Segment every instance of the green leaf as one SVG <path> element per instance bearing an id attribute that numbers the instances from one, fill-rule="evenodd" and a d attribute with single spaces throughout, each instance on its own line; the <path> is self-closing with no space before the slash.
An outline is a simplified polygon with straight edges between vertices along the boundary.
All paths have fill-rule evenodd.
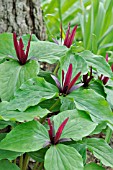
<path id="1" fill-rule="evenodd" d="M 74 147 L 80 154 L 82 157 L 84 165 L 85 163 L 86 165 L 87 154 L 86 149 L 86 145 L 85 144 L 77 143 L 72 143 L 74 144 L 69 144 L 70 147 Z"/>
<path id="2" fill-rule="evenodd" d="M 104 170 L 106 169 L 100 166 L 95 163 L 89 163 L 88 165 L 87 163 L 84 169 L 85 170 Z"/>
<path id="3" fill-rule="evenodd" d="M 113 167 L 113 150 L 103 139 L 91 138 L 93 139 L 89 138 L 91 139 L 85 139 L 84 141 L 86 144 L 88 149 L 92 152 L 93 152 L 94 156 L 99 159 L 100 159 L 100 160 L 102 163 L 103 164 L 106 166 L 108 166 Z"/>
<path id="4" fill-rule="evenodd" d="M 64 138 L 70 138 L 76 141 L 79 140 L 80 140 L 84 137 L 89 135 L 95 128 L 97 124 L 91 121 L 90 117 L 84 112 L 82 111 L 78 111 L 75 109 L 76 110 L 72 110 L 64 111 L 53 117 L 55 127 L 55 131 L 57 131 L 58 128 L 63 121 L 64 120 L 68 117 L 69 117 L 69 119 L 62 133 L 61 138 L 61 139 Z"/>
<path id="5" fill-rule="evenodd" d="M 29 80 L 23 84 L 20 88 L 15 94 L 15 98 L 10 102 L 10 107 L 9 105 L 8 110 L 14 110 L 19 109 L 17 110 L 23 111 L 27 109 L 28 107 L 37 105 L 39 103 L 45 100 L 52 98 L 56 96 L 58 96 L 58 88 L 55 86 L 45 81 L 43 78 L 37 77 L 38 78 L 34 78 Z"/>
<path id="6" fill-rule="evenodd" d="M 76 108 L 75 104 L 72 99 L 66 97 L 62 97 L 61 95 L 60 100 L 61 98 L 61 104 L 60 111 L 62 111 L 71 110 Z"/>
<path id="7" fill-rule="evenodd" d="M 29 56 L 37 58 L 39 61 L 46 62 L 52 64 L 59 60 L 60 58 L 61 57 L 65 55 L 68 49 L 68 48 L 64 46 L 58 45 L 57 44 L 45 41 L 38 41 L 36 42 L 31 42 L 30 50 L 29 55 Z"/>
<path id="8" fill-rule="evenodd" d="M 13 122 L 9 121 L 0 120 L 0 129 L 4 129 L 5 128 L 9 125 L 13 126 L 15 124 Z M 1 106 L 1 102 L 0 104 Z M 0 111 L 1 113 L 1 109 Z"/>
<path id="9" fill-rule="evenodd" d="M 72 77 L 74 77 L 77 73 L 81 71 L 83 73 L 81 74 L 87 73 L 88 70 L 86 61 L 80 56 L 77 54 L 73 54 L 70 52 L 68 52 L 66 56 L 62 57 L 60 61 L 60 65 L 59 76 L 62 81 L 61 76 L 63 75 L 61 74 L 63 69 L 65 73 L 65 75 L 67 71 L 70 63 L 72 63 L 73 67 L 72 73 Z"/>
<path id="10" fill-rule="evenodd" d="M 46 153 L 45 157 L 44 166 L 46 170 L 72 170 L 70 169 L 77 170 L 83 170 L 83 161 L 81 155 L 72 147 L 67 146 L 62 144 L 57 144 L 59 145 L 51 146 Z"/>
<path id="11" fill-rule="evenodd" d="M 0 65 L 0 96 L 2 100 L 6 100 L 8 101 L 13 97 L 15 90 L 19 88 L 21 84 L 25 82 L 27 80 L 36 76 L 39 70 L 39 66 L 37 62 L 32 60 L 32 61 L 27 62 L 26 64 L 22 66 L 16 61 L 7 61 L 1 64 Z"/>
<path id="12" fill-rule="evenodd" d="M 16 53 L 14 47 L 13 41 L 13 37 L 11 33 L 4 33 L 0 34 L 0 59 L 8 56 L 8 55 L 12 56 L 16 58 Z"/>
<path id="13" fill-rule="evenodd" d="M 95 129 L 91 134 L 91 135 L 96 134 L 98 134 L 102 132 L 102 130 L 106 128 L 107 124 L 107 122 L 102 122 L 100 123 L 99 123 L 97 127 Z M 113 128 L 113 127 L 112 126 L 112 128 Z"/>
<path id="14" fill-rule="evenodd" d="M 36 106 L 28 108 L 27 110 L 23 112 L 24 111 L 12 110 L 8 110 L 7 108 L 9 103 L 7 102 L 1 102 L 0 105 L 0 118 L 6 121 L 13 120 L 11 121 L 16 121 L 20 122 L 29 121 L 33 120 L 35 117 L 39 117 L 41 118 L 47 115 L 49 112 L 47 109 L 43 109 L 39 106 Z M 8 122 L 3 123 L 7 125 L 8 125 Z"/>
<path id="15" fill-rule="evenodd" d="M 15 164 L 10 162 L 7 160 L 1 160 L 0 163 L 0 170 L 20 170 L 20 168 L 16 165 Z"/>
<path id="16" fill-rule="evenodd" d="M 43 148 L 43 146 L 49 139 L 48 133 L 44 126 L 38 122 L 34 121 L 29 121 L 31 122 L 24 123 L 17 126 L 10 132 L 7 135 L 0 143 L 0 148 L 3 149 L 4 149 L 17 152 L 27 152 L 36 151 L 42 148 Z"/>
<path id="17" fill-rule="evenodd" d="M 0 149 L 0 160 L 4 159 L 13 160 L 22 154 L 21 152 L 17 152 L 6 150 Z M 6 137 L 6 133 L 0 133 L 0 141 L 4 139 Z"/>
<path id="18" fill-rule="evenodd" d="M 106 61 L 105 58 L 99 55 L 96 55 L 87 50 L 81 53 L 79 53 L 80 56 L 84 58 L 84 61 L 85 59 L 87 63 L 90 67 L 91 66 L 97 70 L 99 74 L 103 74 L 104 76 L 111 77 L 112 75 L 111 69 L 109 65 Z"/>
<path id="19" fill-rule="evenodd" d="M 109 105 L 107 101 L 101 96 L 94 91 L 89 89 L 85 89 L 83 90 L 75 91 L 71 93 L 66 97 L 70 97 L 74 99 L 76 106 L 79 110 L 84 110 L 89 112 L 91 117 L 92 118 L 94 122 L 109 121 L 112 125 L 113 123 L 113 113 L 112 113 Z"/>
<path id="20" fill-rule="evenodd" d="M 93 90 L 105 98 L 106 96 L 103 85 L 102 86 L 102 82 L 99 81 L 101 80 L 95 80 L 97 81 L 92 81 L 89 86 L 88 88 L 92 89 Z"/>
<path id="21" fill-rule="evenodd" d="M 112 109 L 113 109 L 113 88 L 107 86 L 105 87 L 104 88 L 105 92 L 107 95 L 107 97 L 106 98 Z"/>
<path id="22" fill-rule="evenodd" d="M 23 155 L 22 154 L 21 152 L 17 152 L 6 150 L 4 150 L 0 149 L 0 160 L 5 159 L 11 160 L 10 161 L 15 159 L 19 156 Z M 1 170 L 1 167 L 0 169 Z M 11 168 L 11 170 L 12 170 L 12 169 Z"/>

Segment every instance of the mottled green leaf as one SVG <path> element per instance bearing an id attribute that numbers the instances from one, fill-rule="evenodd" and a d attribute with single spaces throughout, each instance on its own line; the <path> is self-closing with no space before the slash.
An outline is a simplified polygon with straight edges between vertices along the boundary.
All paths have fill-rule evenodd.
<path id="1" fill-rule="evenodd" d="M 11 161 L 5 160 L 1 160 L 0 163 L 0 170 L 20 170 L 20 169 L 16 164 L 9 162 Z"/>
<path id="2" fill-rule="evenodd" d="M 27 80 L 36 76 L 39 70 L 39 66 L 37 62 L 32 60 L 28 62 L 24 65 L 20 65 L 17 61 L 7 61 L 1 64 L 0 65 L 0 96 L 2 100 L 7 100 L 7 101 L 11 99 L 13 97 L 15 90 L 19 88 L 21 84 L 25 82 Z"/>
<path id="3" fill-rule="evenodd" d="M 97 124 L 91 121 L 90 117 L 84 112 L 82 111 L 78 111 L 75 109 L 76 110 L 72 110 L 64 111 L 55 116 L 54 115 L 53 121 L 54 119 L 55 130 L 57 131 L 58 128 L 63 121 L 64 120 L 68 117 L 69 117 L 69 119 L 62 133 L 61 138 L 72 138 L 74 140 L 80 140 L 84 137 L 89 135 L 95 128 Z"/>
<path id="4" fill-rule="evenodd" d="M 99 55 L 96 55 L 91 52 L 87 50 L 78 54 L 82 57 L 83 57 L 84 61 L 85 59 L 87 63 L 90 67 L 91 66 L 96 69 L 100 76 L 101 73 L 102 74 L 105 76 L 111 77 L 112 75 L 111 69 L 109 65 L 106 61 L 105 58 Z"/>
<path id="5" fill-rule="evenodd" d="M 48 133 L 44 126 L 37 121 L 29 121 L 31 122 L 24 123 L 17 126 L 10 132 L 7 135 L 0 143 L 0 148 L 3 149 L 18 152 L 27 152 L 36 151 L 42 148 L 46 141 L 50 140 L 49 139 Z"/>
<path id="6" fill-rule="evenodd" d="M 0 118 L 6 121 L 13 120 L 11 121 L 16 121 L 20 122 L 29 121 L 33 120 L 35 117 L 39 117 L 41 118 L 47 115 L 49 112 L 47 109 L 43 109 L 39 106 L 37 106 L 31 107 L 24 111 L 12 110 L 8 110 L 7 108 L 9 103 L 7 102 L 4 102 L 0 103 Z M 8 122 L 7 122 L 4 124 L 8 124 Z"/>
<path id="7" fill-rule="evenodd" d="M 64 56 L 66 53 L 68 49 L 68 48 L 64 46 L 58 45 L 57 44 L 45 41 L 39 41 L 35 42 L 31 42 L 30 50 L 29 55 L 30 56 L 37 58 L 39 61 L 46 62 L 51 64 L 54 63 L 60 59 L 60 57 Z"/>
<path id="8" fill-rule="evenodd" d="M 8 109 L 13 110 L 19 109 L 17 110 L 23 111 L 27 109 L 28 107 L 37 105 L 39 103 L 47 99 L 53 98 L 54 96 L 58 95 L 58 88 L 55 86 L 45 81 L 43 78 L 37 77 L 38 78 L 34 78 L 29 80 L 21 86 L 19 90 L 15 93 L 15 97 L 10 103 L 10 107 L 9 105 Z"/>
<path id="9" fill-rule="evenodd" d="M 58 144 L 58 145 L 51 146 L 46 153 L 45 157 L 44 166 L 46 170 L 72 170 L 70 169 L 77 170 L 83 170 L 83 161 L 81 156 L 77 151 L 77 150 L 72 147 L 67 146 L 62 144 Z"/>
<path id="10" fill-rule="evenodd" d="M 84 169 L 85 170 L 105 170 L 105 168 L 103 168 L 103 167 L 98 165 L 95 163 L 89 163 L 88 165 L 87 163 Z"/>
<path id="11" fill-rule="evenodd" d="M 89 112 L 91 117 L 95 122 L 108 121 L 112 124 L 113 124 L 113 114 L 107 101 L 101 96 L 94 91 L 90 89 L 85 89 L 83 90 L 75 91 L 69 94 L 67 97 L 70 97 L 74 99 L 76 106 L 78 109 L 87 111 Z"/>
<path id="12" fill-rule="evenodd" d="M 86 143 L 87 147 L 94 155 L 96 157 L 101 160 L 102 163 L 106 166 L 108 166 L 113 167 L 113 150 L 103 139 L 93 138 L 88 138 L 90 139 L 85 139 L 84 142 Z"/>

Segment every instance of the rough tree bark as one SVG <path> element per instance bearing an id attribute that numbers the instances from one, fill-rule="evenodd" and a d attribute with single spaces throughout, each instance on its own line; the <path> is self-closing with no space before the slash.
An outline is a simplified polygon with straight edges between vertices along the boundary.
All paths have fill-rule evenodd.
<path id="1" fill-rule="evenodd" d="M 40 6 L 40 0 L 0 0 L 0 33 L 5 32 L 12 32 L 17 31 L 15 32 L 19 35 L 26 33 L 34 33 L 40 40 L 44 40 L 46 38 L 44 22 L 43 23 L 42 12 Z"/>

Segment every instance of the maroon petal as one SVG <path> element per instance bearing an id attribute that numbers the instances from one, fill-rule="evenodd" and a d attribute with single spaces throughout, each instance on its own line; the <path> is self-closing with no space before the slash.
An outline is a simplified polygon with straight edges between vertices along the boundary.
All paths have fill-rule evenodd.
<path id="1" fill-rule="evenodd" d="M 56 144 L 60 138 L 60 137 L 65 126 L 69 118 L 69 117 L 65 119 L 60 126 L 57 131 L 55 136 L 54 143 Z"/>
<path id="2" fill-rule="evenodd" d="M 18 58 L 19 60 L 19 47 L 16 35 L 15 31 L 13 34 L 13 39 L 15 50 Z"/>
<path id="3" fill-rule="evenodd" d="M 20 38 L 19 43 L 19 54 L 20 62 L 21 64 L 25 64 L 26 62 L 26 56 L 24 52 L 24 51 L 23 47 L 24 49 L 24 45 L 22 39 L 23 38 Z"/>
<path id="4" fill-rule="evenodd" d="M 80 83 L 74 86 L 72 86 L 72 87 L 68 92 L 68 94 L 75 90 L 84 85 L 84 83 Z"/>
<path id="5" fill-rule="evenodd" d="M 98 77 L 101 81 L 104 77 L 102 73 L 101 76 Z"/>
<path id="6" fill-rule="evenodd" d="M 111 67 L 112 73 L 113 71 L 113 65 L 112 63 Z"/>
<path id="7" fill-rule="evenodd" d="M 70 47 L 71 46 L 74 39 L 77 28 L 77 24 L 72 31 L 72 34 L 71 32 L 68 43 L 67 45 L 69 49 Z"/>
<path id="8" fill-rule="evenodd" d="M 53 124 L 49 118 L 48 119 L 48 124 L 50 129 L 48 131 L 49 136 L 51 141 L 53 141 L 54 133 L 54 129 Z"/>
<path id="9" fill-rule="evenodd" d="M 28 44 L 26 50 L 26 60 L 27 60 L 30 47 L 31 35 L 30 36 L 30 40 L 29 38 Z"/>
<path id="10" fill-rule="evenodd" d="M 66 74 L 65 80 L 63 88 L 67 87 L 68 86 L 69 86 L 71 80 L 72 72 L 72 64 L 70 64 L 68 68 L 68 70 Z"/>
<path id="11" fill-rule="evenodd" d="M 88 77 L 88 73 L 84 75 L 83 76 L 83 82 L 85 83 L 86 82 Z"/>
<path id="12" fill-rule="evenodd" d="M 70 32 L 70 22 L 68 25 L 68 29 L 66 33 L 66 36 L 64 40 L 64 45 L 67 46 L 69 38 Z"/>
<path id="13" fill-rule="evenodd" d="M 106 53 L 106 62 L 108 62 L 108 53 Z"/>
<path id="14" fill-rule="evenodd" d="M 72 80 L 69 85 L 67 91 L 68 92 L 72 87 L 78 79 L 80 77 L 81 73 L 80 71 Z"/>
<path id="15" fill-rule="evenodd" d="M 62 88 L 64 84 L 64 70 L 62 70 Z"/>
<path id="16" fill-rule="evenodd" d="M 53 75 L 51 75 L 51 76 L 55 82 L 59 90 L 63 89 L 61 87 L 61 85 L 59 81 L 58 78 Z"/>
<path id="17" fill-rule="evenodd" d="M 104 85 L 106 85 L 109 79 L 108 77 L 104 77 L 103 80 L 102 80 Z"/>

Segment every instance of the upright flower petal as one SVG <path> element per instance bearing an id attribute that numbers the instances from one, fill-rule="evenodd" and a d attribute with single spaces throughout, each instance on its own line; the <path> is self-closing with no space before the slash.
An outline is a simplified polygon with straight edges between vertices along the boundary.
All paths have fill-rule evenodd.
<path id="1" fill-rule="evenodd" d="M 30 40 L 29 38 L 28 44 L 26 50 L 26 57 L 27 59 L 28 55 L 30 47 L 31 35 L 30 36 Z"/>
<path id="2" fill-rule="evenodd" d="M 25 64 L 26 60 L 25 57 L 24 48 L 23 50 L 24 46 L 22 39 L 23 38 L 20 38 L 19 43 L 19 54 L 20 62 L 21 64 Z"/>
<path id="3" fill-rule="evenodd" d="M 71 46 L 74 39 L 77 28 L 77 24 L 72 31 L 72 34 L 71 32 L 68 43 L 67 45 L 69 49 L 70 47 Z"/>
<path id="4" fill-rule="evenodd" d="M 24 45 L 21 37 L 18 42 L 17 40 L 16 33 L 13 33 L 13 38 L 14 46 L 16 51 L 17 57 L 20 63 L 20 64 L 24 65 L 25 64 L 27 60 L 30 47 L 31 35 L 30 36 L 30 40 L 29 38 L 28 44 L 26 49 L 26 53 L 24 50 Z"/>
<path id="5" fill-rule="evenodd" d="M 112 63 L 111 67 L 112 73 L 113 71 L 113 65 Z"/>
<path id="6" fill-rule="evenodd" d="M 108 53 L 106 53 L 106 62 L 108 62 Z"/>
<path id="7" fill-rule="evenodd" d="M 72 80 L 69 85 L 67 91 L 68 92 L 72 87 L 78 79 L 80 77 L 81 73 L 80 71 Z"/>
<path id="8" fill-rule="evenodd" d="M 53 138 L 55 134 L 54 133 L 54 126 L 50 119 L 48 117 L 48 124 L 50 129 L 48 131 L 51 142 L 53 142 L 54 139 Z"/>
<path id="9" fill-rule="evenodd" d="M 15 50 L 18 58 L 19 60 L 19 47 L 16 35 L 15 31 L 13 34 L 13 39 Z"/>
<path id="10" fill-rule="evenodd" d="M 65 119 L 60 126 L 57 131 L 55 137 L 54 142 L 56 145 L 59 140 L 63 130 L 69 118 L 69 117 Z"/>
<path id="11" fill-rule="evenodd" d="M 72 64 L 70 64 L 68 68 L 67 74 L 66 75 L 64 84 L 64 88 L 68 86 L 71 80 L 72 74 Z"/>
<path id="12" fill-rule="evenodd" d="M 62 70 L 62 88 L 64 84 L 64 70 Z"/>
<path id="13" fill-rule="evenodd" d="M 66 33 L 66 36 L 64 40 L 64 45 L 67 46 L 69 40 L 70 30 L 70 22 L 68 25 L 68 29 Z"/>

